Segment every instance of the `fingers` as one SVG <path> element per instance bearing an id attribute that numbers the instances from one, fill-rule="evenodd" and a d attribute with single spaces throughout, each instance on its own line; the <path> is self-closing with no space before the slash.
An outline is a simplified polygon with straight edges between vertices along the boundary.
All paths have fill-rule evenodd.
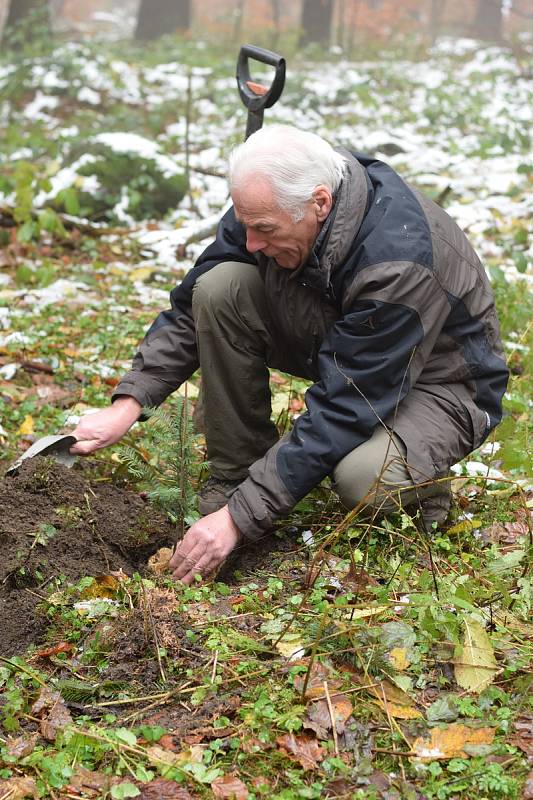
<path id="1" fill-rule="evenodd" d="M 74 455 L 87 455 L 93 452 L 101 447 L 99 441 L 95 439 L 89 440 L 78 440 L 75 444 L 70 447 L 69 452 Z"/>
<path id="2" fill-rule="evenodd" d="M 222 563 L 237 544 L 241 536 L 240 531 L 236 528 L 226 506 L 194 524 L 189 530 L 182 541 L 176 549 L 170 561 L 170 567 L 173 571 L 173 577 L 187 584 L 191 583 L 196 576 L 204 577 L 215 570 Z"/>

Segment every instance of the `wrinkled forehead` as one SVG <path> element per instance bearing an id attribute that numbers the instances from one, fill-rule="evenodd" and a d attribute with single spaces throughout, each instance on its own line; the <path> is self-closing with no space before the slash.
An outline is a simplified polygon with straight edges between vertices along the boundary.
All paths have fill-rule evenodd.
<path id="1" fill-rule="evenodd" d="M 236 215 L 241 221 L 247 221 L 258 218 L 277 218 L 284 213 L 275 201 L 272 188 L 268 182 L 262 177 L 258 177 L 256 181 L 252 178 L 232 188 L 231 195 Z"/>

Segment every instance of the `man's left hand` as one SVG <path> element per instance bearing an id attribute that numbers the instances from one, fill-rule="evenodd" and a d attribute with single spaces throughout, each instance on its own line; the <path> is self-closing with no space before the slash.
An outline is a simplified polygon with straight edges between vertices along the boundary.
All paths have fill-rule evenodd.
<path id="1" fill-rule="evenodd" d="M 169 565 L 173 572 L 173 577 L 188 585 L 192 583 L 197 575 L 205 577 L 215 570 L 227 557 L 243 536 L 234 523 L 227 506 L 223 508 L 201 519 L 192 526 L 177 547 L 170 561 Z"/>

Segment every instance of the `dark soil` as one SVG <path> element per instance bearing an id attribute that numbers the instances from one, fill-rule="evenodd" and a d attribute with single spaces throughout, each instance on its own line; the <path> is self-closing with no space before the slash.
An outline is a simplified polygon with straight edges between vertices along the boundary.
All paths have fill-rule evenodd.
<path id="1" fill-rule="evenodd" d="M 9 656 L 23 652 L 31 644 L 38 644 L 47 626 L 47 620 L 36 609 L 54 578 L 61 576 L 72 582 L 84 576 L 98 577 L 120 569 L 130 575 L 143 567 L 149 556 L 162 546 L 171 546 L 176 538 L 175 528 L 135 493 L 98 480 L 85 465 L 68 469 L 47 458 L 34 458 L 23 463 L 17 474 L 4 477 L 0 484 L 0 546 L 2 555 L 0 561 L 0 655 Z"/>

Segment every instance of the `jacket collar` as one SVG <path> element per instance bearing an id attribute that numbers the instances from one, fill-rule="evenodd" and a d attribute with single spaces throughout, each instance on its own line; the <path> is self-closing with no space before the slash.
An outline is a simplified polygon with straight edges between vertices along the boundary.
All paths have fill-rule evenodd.
<path id="1" fill-rule="evenodd" d="M 329 285 L 331 275 L 335 268 L 344 261 L 349 252 L 353 241 L 358 233 L 366 211 L 368 195 L 368 184 L 365 170 L 349 151 L 338 147 L 338 151 L 346 158 L 346 170 L 341 184 L 334 199 L 334 204 L 316 240 L 312 251 L 306 263 L 291 273 L 290 279 L 295 279 L 298 275 L 306 284 L 322 291 L 326 291 Z"/>

